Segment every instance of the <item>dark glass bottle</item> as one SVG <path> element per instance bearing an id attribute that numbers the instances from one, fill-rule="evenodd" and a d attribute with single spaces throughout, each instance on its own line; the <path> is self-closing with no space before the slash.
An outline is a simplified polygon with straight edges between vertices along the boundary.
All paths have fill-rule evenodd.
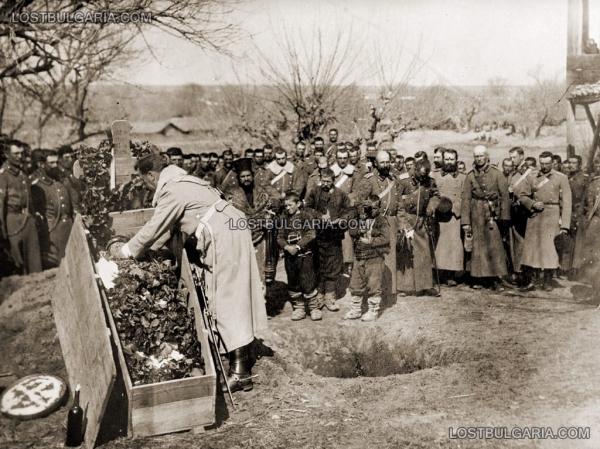
<path id="1" fill-rule="evenodd" d="M 74 402 L 68 413 L 67 426 L 67 433 L 65 445 L 68 447 L 76 447 L 81 445 L 83 441 L 83 411 L 80 405 L 80 385 L 77 385 L 74 394 Z"/>

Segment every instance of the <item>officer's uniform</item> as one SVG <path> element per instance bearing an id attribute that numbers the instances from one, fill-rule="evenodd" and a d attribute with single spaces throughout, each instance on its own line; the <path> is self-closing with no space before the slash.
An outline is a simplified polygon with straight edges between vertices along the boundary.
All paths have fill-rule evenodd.
<path id="1" fill-rule="evenodd" d="M 43 216 L 44 224 L 43 228 L 48 233 L 40 235 L 40 241 L 42 249 L 42 259 L 44 268 L 51 268 L 59 265 L 61 260 L 64 256 L 67 243 L 73 222 L 73 208 L 71 196 L 69 191 L 63 183 L 54 180 L 46 176 L 40 176 L 33 181 L 31 188 L 34 201 L 34 206 L 36 213 Z"/>
<path id="2" fill-rule="evenodd" d="M 0 237 L 7 239 L 10 245 L 10 253 L 17 268 L 22 274 L 25 274 L 42 271 L 39 241 L 33 213 L 31 197 L 30 183 L 26 175 L 20 170 L 8 165 L 7 167 L 0 169 Z"/>
<path id="3" fill-rule="evenodd" d="M 511 200 L 511 219 L 510 242 L 510 256 L 512 261 L 514 272 L 521 272 L 521 261 L 523 242 L 529 214 L 527 210 L 518 200 L 514 194 L 515 189 L 518 189 L 521 184 L 529 174 L 531 174 L 534 170 L 530 168 L 523 162 L 508 179 L 509 188 L 509 192 Z"/>
<path id="4" fill-rule="evenodd" d="M 552 169 L 548 174 L 544 174 L 540 171 L 530 174 L 517 188 L 514 192 L 521 204 L 534 214 L 528 219 L 526 232 L 524 240 L 521 263 L 532 268 L 555 269 L 559 267 L 559 260 L 554 241 L 561 228 L 570 229 L 572 209 L 572 198 L 570 186 L 567 176 Z M 543 202 L 544 210 L 540 212 L 535 212 L 532 205 L 536 202 Z"/>
<path id="5" fill-rule="evenodd" d="M 510 202 L 507 182 L 502 172 L 488 163 L 484 167 L 472 169 L 467 175 L 464 182 L 461 205 L 461 225 L 471 225 L 473 235 L 473 245 L 470 270 L 471 276 L 478 278 L 507 276 L 507 265 L 506 254 L 498 221 L 508 222 L 510 218 Z"/>

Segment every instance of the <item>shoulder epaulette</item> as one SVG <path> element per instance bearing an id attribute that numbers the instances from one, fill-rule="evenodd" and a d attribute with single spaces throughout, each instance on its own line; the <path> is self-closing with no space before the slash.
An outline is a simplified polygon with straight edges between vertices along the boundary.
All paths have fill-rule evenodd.
<path id="1" fill-rule="evenodd" d="M 369 172 L 365 174 L 364 177 L 366 179 L 368 179 L 372 177 L 373 176 L 373 172 Z"/>

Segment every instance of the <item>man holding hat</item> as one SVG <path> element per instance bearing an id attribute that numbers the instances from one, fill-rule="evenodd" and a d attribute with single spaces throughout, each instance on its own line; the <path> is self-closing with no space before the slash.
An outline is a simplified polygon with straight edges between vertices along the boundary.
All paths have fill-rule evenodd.
<path id="1" fill-rule="evenodd" d="M 452 203 L 451 215 L 449 221 L 439 223 L 439 236 L 435 250 L 435 256 L 438 270 L 442 271 L 443 276 L 449 286 L 456 286 L 456 273 L 464 271 L 464 249 L 461 234 L 461 227 L 460 223 L 461 213 L 461 202 L 463 187 L 466 176 L 457 170 L 457 151 L 452 149 L 445 149 L 443 153 L 443 164 L 440 173 L 436 182 L 441 197 L 448 198 Z"/>
<path id="2" fill-rule="evenodd" d="M 431 256 L 432 250 L 432 232 L 431 223 L 440 200 L 435 180 L 430 175 L 431 166 L 428 160 L 418 160 L 415 165 L 415 175 L 409 178 L 398 182 L 398 194 L 400 201 L 398 216 L 399 241 L 396 250 L 397 254 L 397 289 L 399 294 L 403 296 L 410 293 L 424 294 L 439 296 L 438 290 L 434 290 L 434 282 L 432 271 L 434 264 Z"/>

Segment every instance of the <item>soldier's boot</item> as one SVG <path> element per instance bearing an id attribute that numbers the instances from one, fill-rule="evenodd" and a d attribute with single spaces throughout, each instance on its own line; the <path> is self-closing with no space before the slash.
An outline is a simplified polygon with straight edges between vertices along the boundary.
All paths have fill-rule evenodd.
<path id="1" fill-rule="evenodd" d="M 378 318 L 381 300 L 381 297 L 369 297 L 368 300 L 368 310 L 361 318 L 362 321 L 374 321 Z"/>
<path id="2" fill-rule="evenodd" d="M 335 292 L 326 292 L 325 294 L 324 301 L 325 307 L 330 311 L 339 311 L 340 309 L 339 305 L 336 304 Z"/>
<path id="3" fill-rule="evenodd" d="M 252 390 L 253 386 L 252 378 L 250 368 L 250 357 L 248 344 L 229 353 L 229 372 L 227 378 L 227 382 L 231 391 L 233 392 L 242 390 L 247 391 Z M 223 389 L 224 393 L 227 389 L 224 384 Z"/>
<path id="4" fill-rule="evenodd" d="M 541 280 L 542 288 L 545 291 L 552 291 L 553 287 L 552 286 L 552 271 L 550 270 L 542 270 L 541 276 Z"/>
<path id="5" fill-rule="evenodd" d="M 301 293 L 297 292 L 290 293 L 292 300 L 292 304 L 293 310 L 291 316 L 291 321 L 298 321 L 306 318 L 305 301 Z"/>
<path id="6" fill-rule="evenodd" d="M 312 292 L 312 293 L 305 295 L 305 299 L 307 302 L 311 320 L 317 321 L 322 319 L 321 303 L 319 301 L 319 297 L 316 291 Z"/>
<path id="7" fill-rule="evenodd" d="M 362 297 L 358 296 L 352 296 L 351 301 L 352 299 L 351 307 L 344 317 L 344 319 L 348 320 L 352 320 L 361 318 L 362 312 Z"/>
<path id="8" fill-rule="evenodd" d="M 322 309 L 325 305 L 325 297 L 323 292 L 319 291 L 317 294 L 316 301 L 319 305 L 319 308 Z"/>

